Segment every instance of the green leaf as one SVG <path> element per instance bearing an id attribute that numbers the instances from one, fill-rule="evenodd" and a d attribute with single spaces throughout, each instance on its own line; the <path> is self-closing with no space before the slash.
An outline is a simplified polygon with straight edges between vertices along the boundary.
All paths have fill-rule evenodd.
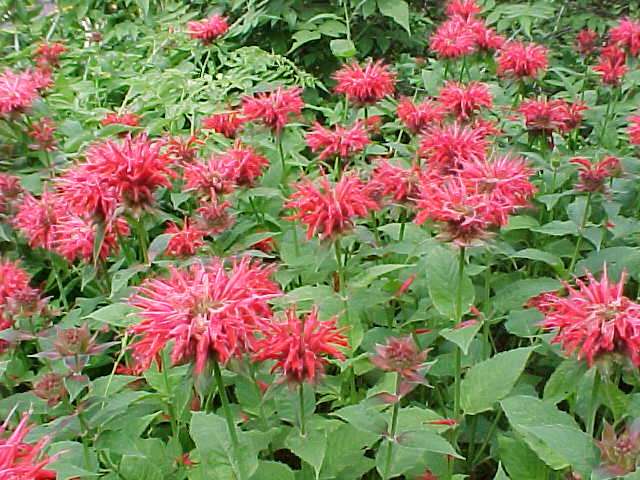
<path id="1" fill-rule="evenodd" d="M 397 23 L 405 29 L 410 35 L 409 14 L 409 8 L 407 2 L 403 0 L 377 0 L 378 8 L 382 14 L 393 19 Z"/>
<path id="2" fill-rule="evenodd" d="M 336 57 L 343 58 L 347 58 L 355 56 L 357 54 L 357 50 L 354 44 L 351 40 L 345 39 L 335 39 L 330 41 L 330 47 L 332 52 Z"/>
<path id="3" fill-rule="evenodd" d="M 475 336 L 482 326 L 481 321 L 476 323 L 462 328 L 454 328 L 444 329 L 439 332 L 441 336 L 457 345 L 461 349 L 463 354 L 467 355 L 470 346 Z"/>
<path id="4" fill-rule="evenodd" d="M 138 480 L 148 478 L 162 478 L 162 471 L 156 466 L 152 460 L 143 456 L 135 455 L 124 455 L 121 461 L 119 471 L 120 475 L 126 480 Z"/>
<path id="5" fill-rule="evenodd" d="M 461 285 L 458 285 L 459 271 L 459 260 L 452 250 L 439 246 L 434 246 L 426 256 L 426 271 L 428 290 L 435 307 L 441 314 L 451 319 L 455 319 L 456 313 L 457 289 L 461 288 L 462 307 L 461 314 L 467 313 L 474 300 L 474 291 L 472 283 L 469 277 L 464 273 Z"/>
<path id="6" fill-rule="evenodd" d="M 113 299 L 116 293 L 127 286 L 130 278 L 141 272 L 146 271 L 148 267 L 144 265 L 137 265 L 126 269 L 120 270 L 114 273 L 111 278 L 111 291 L 110 298 Z"/>
<path id="7" fill-rule="evenodd" d="M 405 447 L 418 449 L 450 456 L 457 458 L 464 458 L 458 454 L 450 443 L 433 431 L 426 429 L 404 432 L 399 435 L 398 444 Z"/>
<path id="8" fill-rule="evenodd" d="M 139 7 L 145 18 L 148 17 L 149 13 L 149 0 L 136 0 L 136 2 Z"/>
<path id="9" fill-rule="evenodd" d="M 527 248 L 516 252 L 510 255 L 511 258 L 521 258 L 539 261 L 546 263 L 554 268 L 554 269 L 559 270 L 563 269 L 563 264 L 561 259 L 555 255 L 541 250 L 531 248 Z"/>
<path id="10" fill-rule="evenodd" d="M 377 278 L 391 272 L 412 266 L 413 265 L 401 264 L 386 264 L 382 265 L 377 265 L 369 268 L 364 272 L 349 282 L 351 287 L 358 288 L 363 288 L 368 286 Z"/>
<path id="11" fill-rule="evenodd" d="M 149 262 L 153 262 L 157 257 L 163 254 L 174 234 L 168 233 L 170 234 L 163 234 L 159 235 L 153 239 L 148 248 L 148 252 Z"/>
<path id="12" fill-rule="evenodd" d="M 502 467 L 502 463 L 500 462 L 497 469 L 496 473 L 493 479 L 494 480 L 510 480 L 510 479 L 504 471 Z"/>
<path id="13" fill-rule="evenodd" d="M 498 437 L 498 445 L 499 457 L 510 476 L 515 479 L 522 480 L 537 480 L 541 478 L 546 478 L 546 474 L 549 470 L 546 466 L 528 446 L 522 440 L 502 435 Z"/>
<path id="14" fill-rule="evenodd" d="M 561 288 L 561 283 L 556 279 L 544 277 L 519 280 L 508 284 L 497 290 L 494 305 L 497 311 L 506 311 L 521 307 L 531 298 L 543 292 L 551 291 L 555 291 Z"/>
<path id="15" fill-rule="evenodd" d="M 260 461 L 256 472 L 251 476 L 251 480 L 295 480 L 295 476 L 292 470 L 286 464 L 270 461 Z"/>
<path id="16" fill-rule="evenodd" d="M 376 410 L 361 403 L 343 408 L 332 413 L 341 418 L 356 428 L 363 431 L 373 433 L 377 435 L 381 435 L 387 431 L 387 422 L 384 416 Z"/>
<path id="17" fill-rule="evenodd" d="M 510 393 L 519 377 L 524 369 L 529 357 L 535 348 L 527 347 L 502 352 L 489 359 L 474 365 L 467 373 L 461 384 L 461 404 L 465 413 L 473 415 L 484 411 L 491 410 L 496 402 L 504 398 Z"/>
<path id="18" fill-rule="evenodd" d="M 104 323 L 118 327 L 127 327 L 137 322 L 135 316 L 131 315 L 136 309 L 124 303 L 115 303 L 99 309 L 90 314 L 85 318 L 90 318 L 98 321 Z"/>
<path id="19" fill-rule="evenodd" d="M 572 221 L 563 221 L 555 220 L 539 227 L 534 227 L 529 230 L 548 235 L 555 236 L 578 235 L 578 226 Z"/>
<path id="20" fill-rule="evenodd" d="M 316 479 L 319 478 L 320 471 L 324 460 L 327 446 L 327 435 L 325 430 L 313 430 L 307 431 L 303 437 L 297 429 L 293 429 L 287 437 L 285 441 L 285 446 L 290 449 L 293 453 L 313 467 L 316 475 Z"/>
<path id="21" fill-rule="evenodd" d="M 293 52 L 301 46 L 307 43 L 321 38 L 321 33 L 315 30 L 312 31 L 308 30 L 301 30 L 294 33 L 292 37 L 294 42 L 288 52 L 289 53 Z"/>
<path id="22" fill-rule="evenodd" d="M 543 397 L 545 401 L 549 401 L 557 404 L 559 402 L 564 400 L 576 391 L 580 382 L 584 376 L 587 370 L 586 362 L 578 361 L 568 359 L 562 362 L 553 372 L 545 385 Z"/>
<path id="23" fill-rule="evenodd" d="M 527 338 L 535 336 L 538 334 L 539 326 L 540 321 L 545 317 L 536 309 L 522 309 L 520 310 L 514 310 L 510 311 L 505 327 L 508 332 L 517 336 Z"/>
<path id="24" fill-rule="evenodd" d="M 414 468 L 418 464 L 423 461 L 425 452 L 419 449 L 394 445 L 392 453 L 391 462 L 388 478 L 394 478 L 399 476 Z M 384 441 L 380 446 L 376 454 L 376 467 L 380 475 L 384 477 L 384 472 L 386 468 L 387 460 L 387 453 L 390 445 L 390 441 Z"/>

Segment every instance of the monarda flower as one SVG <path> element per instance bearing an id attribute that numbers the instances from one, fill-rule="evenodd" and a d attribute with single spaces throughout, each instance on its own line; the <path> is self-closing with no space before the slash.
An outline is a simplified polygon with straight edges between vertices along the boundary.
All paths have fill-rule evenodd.
<path id="1" fill-rule="evenodd" d="M 183 172 L 184 188 L 187 191 L 196 191 L 205 198 L 215 199 L 220 194 L 227 194 L 233 192 L 235 185 L 235 170 L 227 159 L 219 155 L 214 154 L 208 161 L 198 161 L 184 166 Z"/>
<path id="2" fill-rule="evenodd" d="M 454 17 L 442 23 L 431 36 L 430 41 L 430 49 L 434 51 L 439 58 L 448 59 L 458 58 L 469 55 L 475 52 L 476 48 L 476 36 L 465 19 L 458 17 Z"/>
<path id="3" fill-rule="evenodd" d="M 287 220 L 298 220 L 307 226 L 307 239 L 311 239 L 316 234 L 322 239 L 332 238 L 349 230 L 353 227 L 353 218 L 358 217 L 366 217 L 370 211 L 379 209 L 379 204 L 372 199 L 367 185 L 354 174 L 347 173 L 335 184 L 331 184 L 325 175 L 320 178 L 317 186 L 307 178 L 294 187 L 295 191 L 285 203 L 285 207 L 295 211 Z"/>
<path id="4" fill-rule="evenodd" d="M 385 343 L 376 345 L 375 352 L 370 358 L 371 362 L 378 368 L 384 371 L 397 373 L 401 380 L 398 395 L 403 396 L 410 392 L 416 384 L 427 384 L 424 373 L 427 368 L 426 362 L 428 350 L 420 350 L 411 336 L 404 337 L 389 337 Z M 400 398 L 392 398 L 390 403 L 394 403 Z"/>
<path id="5" fill-rule="evenodd" d="M 480 82 L 471 82 L 467 85 L 458 82 L 448 81 L 441 90 L 438 98 L 440 102 L 447 111 L 453 114 L 460 120 L 467 120 L 477 111 L 484 107 L 490 109 L 492 106 L 492 96 L 487 85 Z"/>
<path id="6" fill-rule="evenodd" d="M 51 407 L 57 405 L 62 399 L 66 397 L 68 393 L 64 383 L 64 378 L 62 375 L 55 373 L 47 373 L 40 378 L 34 385 L 33 392 L 37 397 L 47 401 L 47 405 Z"/>
<path id="7" fill-rule="evenodd" d="M 617 175 L 621 168 L 619 159 L 613 156 L 606 156 L 598 162 L 592 162 L 588 159 L 583 157 L 572 158 L 571 163 L 578 165 L 578 175 L 579 181 L 575 189 L 586 192 L 596 192 L 605 193 L 607 189 L 606 180 Z"/>
<path id="8" fill-rule="evenodd" d="M 417 194 L 417 187 L 420 175 L 420 169 L 416 165 L 408 169 L 392 164 L 385 159 L 380 159 L 376 164 L 370 181 L 368 185 L 373 197 L 391 197 L 392 200 L 398 202 L 407 202 L 412 200 Z"/>
<path id="9" fill-rule="evenodd" d="M 35 143 L 28 145 L 30 149 L 51 152 L 56 150 L 57 143 L 54 137 L 54 133 L 56 132 L 56 128 L 55 124 L 51 118 L 45 117 L 33 123 L 28 133 L 29 137 L 33 139 Z"/>
<path id="10" fill-rule="evenodd" d="M 594 473 L 602 474 L 602 478 L 619 478 L 636 471 L 638 463 L 640 459 L 640 420 L 635 420 L 626 427 L 620 434 L 616 434 L 615 428 L 606 421 L 603 428 L 601 440 L 596 442 L 600 452 L 600 464 Z"/>
<path id="11" fill-rule="evenodd" d="M 603 357 L 612 354 L 620 355 L 628 358 L 635 367 L 640 366 L 640 305 L 623 295 L 625 277 L 624 273 L 617 284 L 609 281 L 605 267 L 601 280 L 597 281 L 590 272 L 585 280 L 576 279 L 577 289 L 566 283 L 567 296 L 561 296 L 556 293 L 547 293 L 542 295 L 534 305 L 546 316 L 540 325 L 546 330 L 553 330 L 556 334 L 552 343 L 561 345 L 567 356 L 576 353 L 578 360 L 586 360 L 590 366 Z"/>
<path id="12" fill-rule="evenodd" d="M 319 321 L 317 307 L 313 308 L 310 313 L 299 318 L 296 313 L 295 306 L 285 311 L 285 317 L 283 321 L 273 320 L 260 323 L 258 330 L 258 339 L 252 343 L 253 361 L 276 360 L 271 372 L 279 372 L 287 382 L 294 384 L 310 383 L 315 384 L 322 376 L 329 356 L 343 361 L 345 357 L 340 348 L 348 348 L 348 343 L 342 329 L 337 328 L 335 317 L 326 321 Z"/>
<path id="13" fill-rule="evenodd" d="M 319 152 L 319 159 L 322 160 L 336 156 L 345 159 L 350 157 L 364 150 L 370 142 L 367 129 L 360 121 L 349 127 L 336 126 L 332 129 L 324 127 L 317 122 L 313 126 L 312 130 L 305 135 L 307 144 L 313 152 Z"/>
<path id="14" fill-rule="evenodd" d="M 194 134 L 185 138 L 181 137 L 171 136 L 164 141 L 165 145 L 165 153 L 171 161 L 177 164 L 183 165 L 192 163 L 196 159 L 198 152 L 198 147 L 205 143 L 197 138 Z"/>
<path id="15" fill-rule="evenodd" d="M 132 127 L 137 127 L 140 123 L 140 116 L 136 114 L 132 113 L 125 113 L 121 114 L 115 113 L 108 113 L 100 122 L 102 126 L 113 125 L 120 125 Z"/>
<path id="16" fill-rule="evenodd" d="M 408 130 L 412 133 L 419 133 L 434 123 L 439 123 L 444 117 L 446 113 L 443 106 L 436 102 L 427 100 L 416 104 L 406 97 L 403 97 L 398 104 L 397 109 L 397 113 L 398 117 Z"/>
<path id="17" fill-rule="evenodd" d="M 626 52 L 614 44 L 602 48 L 600 53 L 599 62 L 593 69 L 596 73 L 600 75 L 604 84 L 614 86 L 619 84 L 623 76 L 627 73 L 628 69 L 626 62 Z"/>
<path id="18" fill-rule="evenodd" d="M 25 414 L 15 430 L 10 435 L 6 436 L 9 418 L 0 426 L 0 478 L 8 480 L 56 480 L 56 473 L 44 468 L 51 462 L 55 461 L 58 456 L 48 457 L 42 452 L 50 440 L 46 436 L 34 443 L 26 443 L 25 438 L 32 428 L 28 425 L 29 415 Z"/>
<path id="19" fill-rule="evenodd" d="M 98 225 L 92 221 L 75 215 L 64 215 L 54 227 L 55 236 L 52 248 L 59 254 L 70 262 L 77 260 L 88 262 L 92 260 L 98 231 Z M 128 236 L 130 232 L 127 222 L 121 218 L 117 218 L 116 220 L 103 226 L 104 233 L 97 257 L 101 260 L 105 260 L 111 253 L 117 253 L 119 249 L 118 238 Z"/>
<path id="20" fill-rule="evenodd" d="M 38 83 L 35 81 L 32 73 L 27 71 L 16 73 L 7 68 L 0 76 L 0 114 L 5 115 L 16 112 L 21 112 L 31 107 L 36 98 L 39 96 L 38 89 Z"/>
<path id="21" fill-rule="evenodd" d="M 58 221 L 60 215 L 64 210 L 64 205 L 57 196 L 45 190 L 39 199 L 28 193 L 24 195 L 21 203 L 13 220 L 13 224 L 27 239 L 31 248 L 37 248 L 52 249 L 55 237 L 54 228 Z"/>
<path id="22" fill-rule="evenodd" d="M 35 61 L 38 66 L 52 68 L 59 66 L 59 57 L 67 50 L 64 44 L 59 42 L 54 42 L 50 43 L 44 42 L 39 44 L 35 51 Z"/>
<path id="23" fill-rule="evenodd" d="M 0 172 L 0 214 L 8 213 L 13 209 L 13 205 L 17 200 L 22 190 L 19 177 Z"/>
<path id="24" fill-rule="evenodd" d="M 458 16 L 463 18 L 468 19 L 473 17 L 481 11 L 475 0 L 449 0 L 445 8 L 446 14 L 450 17 Z"/>
<path id="25" fill-rule="evenodd" d="M 609 36 L 611 43 L 616 44 L 628 50 L 631 55 L 636 56 L 640 53 L 640 21 L 635 20 L 628 18 L 622 18 L 618 25 L 610 29 Z"/>
<path id="26" fill-rule="evenodd" d="M 178 227 L 175 223 L 170 222 L 164 232 L 166 234 L 171 234 L 172 236 L 166 248 L 165 253 L 170 256 L 177 257 L 186 257 L 195 255 L 198 249 L 204 245 L 203 238 L 207 232 L 204 232 L 186 218 L 185 217 L 182 228 Z"/>
<path id="27" fill-rule="evenodd" d="M 640 145 L 640 115 L 633 115 L 628 118 L 629 125 L 627 131 L 629 138 L 629 142 L 633 145 Z"/>
<path id="28" fill-rule="evenodd" d="M 209 235 L 217 235 L 227 230 L 233 226 L 235 219 L 229 211 L 231 204 L 227 201 L 221 202 L 214 198 L 213 199 L 202 203 L 196 211 L 196 220 L 199 229 L 204 231 Z"/>
<path id="29" fill-rule="evenodd" d="M 548 63 L 548 52 L 546 48 L 540 45 L 532 43 L 524 43 L 516 41 L 509 41 L 504 44 L 497 54 L 497 74 L 500 76 L 520 78 L 535 78 L 541 73 L 547 69 Z"/>
<path id="30" fill-rule="evenodd" d="M 481 51 L 487 52 L 493 50 L 497 50 L 501 48 L 506 41 L 505 37 L 499 34 L 493 29 L 486 26 L 485 22 L 477 19 L 468 22 L 471 30 L 474 36 L 476 47 Z"/>
<path id="31" fill-rule="evenodd" d="M 457 168 L 461 162 L 477 161 L 485 158 L 488 143 L 485 137 L 480 131 L 468 126 L 463 126 L 457 123 L 448 125 L 431 127 L 422 136 L 419 149 L 420 156 L 426 158 L 430 167 L 443 170 Z"/>
<path id="32" fill-rule="evenodd" d="M 234 111 L 219 113 L 213 114 L 202 119 L 202 128 L 208 130 L 212 130 L 223 135 L 228 138 L 235 138 L 235 137 L 239 130 L 246 121 L 239 112 Z"/>
<path id="33" fill-rule="evenodd" d="M 355 62 L 345 65 L 334 73 L 333 77 L 337 83 L 334 89 L 336 93 L 345 95 L 350 102 L 361 105 L 367 105 L 374 104 L 395 91 L 395 74 L 380 60 L 374 62 L 370 60 L 362 66 Z"/>
<path id="34" fill-rule="evenodd" d="M 11 319 L 5 317 L 12 298 L 21 292 L 31 290 L 29 283 L 29 275 L 20 267 L 19 262 L 14 262 L 7 259 L 0 258 L 0 326 L 0 330 L 7 328 L 12 324 Z M 3 319 L 10 323 L 4 325 Z"/>
<path id="35" fill-rule="evenodd" d="M 206 19 L 195 21 L 189 21 L 187 24 L 187 32 L 192 39 L 199 39 L 204 45 L 208 45 L 218 38 L 224 35 L 229 29 L 228 23 L 226 18 L 220 15 L 215 14 Z"/>
<path id="36" fill-rule="evenodd" d="M 580 31 L 576 36 L 576 48 L 578 52 L 582 55 L 586 56 L 594 53 L 597 47 L 598 36 L 597 32 L 587 28 Z"/>
<path id="37" fill-rule="evenodd" d="M 526 129 L 550 135 L 554 132 L 566 133 L 577 127 L 582 122 L 582 112 L 587 108 L 582 104 L 570 104 L 561 99 L 555 99 L 549 100 L 543 98 L 539 99 L 528 99 L 523 101 L 517 110 L 524 116 Z"/>
<path id="38" fill-rule="evenodd" d="M 138 316 L 143 320 L 129 329 L 137 339 L 131 346 L 137 372 L 146 370 L 170 341 L 172 345 L 171 360 L 174 364 L 195 360 L 195 373 L 201 373 L 210 358 L 223 364 L 247 351 L 254 332 L 259 325 L 273 317 L 268 301 L 282 294 L 277 285 L 270 278 L 274 269 L 245 259 L 234 262 L 230 270 L 225 269 L 222 260 L 214 258 L 209 264 L 196 263 L 185 269 L 169 268 L 169 277 L 147 279 L 130 299 L 129 304 L 139 309 Z"/>
<path id="39" fill-rule="evenodd" d="M 287 124 L 292 115 L 301 115 L 302 108 L 304 107 L 304 103 L 301 97 L 302 89 L 298 87 L 288 88 L 279 87 L 274 91 L 257 93 L 254 97 L 245 96 L 242 100 L 242 114 L 246 121 L 256 121 L 264 124 L 276 133 L 280 133 Z"/>
<path id="40" fill-rule="evenodd" d="M 120 204 L 120 197 L 115 187 L 109 183 L 106 179 L 96 175 L 91 166 L 83 163 L 72 167 L 55 180 L 57 196 L 62 204 L 66 206 L 67 212 L 82 217 L 90 218 L 98 222 L 108 223 L 112 221 Z"/>
<path id="41" fill-rule="evenodd" d="M 251 147 L 243 144 L 237 140 L 233 147 L 220 154 L 220 161 L 227 165 L 232 175 L 231 179 L 236 184 L 242 186 L 253 186 L 256 180 L 262 175 L 264 168 L 268 166 L 269 162 L 267 158 L 259 154 Z"/>
<path id="42" fill-rule="evenodd" d="M 129 135 L 120 142 L 108 140 L 93 144 L 86 152 L 86 172 L 94 175 L 108 186 L 114 189 L 120 201 L 136 213 L 151 206 L 154 202 L 153 195 L 156 189 L 160 187 L 171 188 L 170 180 L 175 174 L 169 169 L 171 162 L 170 157 L 160 154 L 161 142 L 151 142 L 145 134 L 141 134 L 135 137 Z"/>

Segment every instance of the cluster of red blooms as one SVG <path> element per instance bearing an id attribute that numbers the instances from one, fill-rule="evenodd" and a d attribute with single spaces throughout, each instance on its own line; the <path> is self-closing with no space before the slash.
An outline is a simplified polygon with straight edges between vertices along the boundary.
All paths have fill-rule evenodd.
<path id="1" fill-rule="evenodd" d="M 20 266 L 18 262 L 14 262 L 0 258 L 0 331 L 9 328 L 13 325 L 14 319 L 23 316 L 29 317 L 43 313 L 46 308 L 46 300 L 42 299 L 40 290 L 29 285 L 30 279 L 29 275 Z M 0 340 L 0 351 L 7 344 Z"/>
<path id="2" fill-rule="evenodd" d="M 596 192 L 605 193 L 607 189 L 606 180 L 616 176 L 620 173 L 621 167 L 619 159 L 613 156 L 606 156 L 599 161 L 592 163 L 589 159 L 582 157 L 572 158 L 571 163 L 578 165 L 578 175 L 579 181 L 575 189 L 586 192 Z"/>
<path id="3" fill-rule="evenodd" d="M 14 208 L 14 205 L 17 201 L 22 191 L 19 178 L 10 174 L 0 173 L 0 215 L 7 214 L 11 214 Z"/>
<path id="4" fill-rule="evenodd" d="M 342 159 L 346 159 L 353 156 L 359 152 L 363 151 L 370 142 L 367 128 L 364 122 L 358 121 L 350 127 L 336 126 L 332 129 L 324 127 L 316 122 L 311 131 L 306 134 L 306 141 L 312 152 L 319 152 L 318 159 L 323 160 L 336 156 Z"/>
<path id="5" fill-rule="evenodd" d="M 600 451 L 600 464 L 596 472 L 601 476 L 610 478 L 623 477 L 637 470 L 638 462 L 640 459 L 640 420 L 636 419 L 628 424 L 618 435 L 613 425 L 605 422 L 602 432 L 601 440 L 596 443 Z"/>
<path id="6" fill-rule="evenodd" d="M 545 293 L 533 300 L 531 304 L 546 316 L 541 324 L 543 328 L 557 332 L 552 342 L 560 344 L 568 356 L 577 353 L 578 359 L 587 361 L 590 366 L 599 360 L 610 355 L 626 357 L 636 367 L 640 366 L 640 305 L 623 294 L 625 279 L 624 273 L 617 283 L 609 282 L 606 266 L 601 279 L 597 281 L 590 272 L 585 280 L 576 279 L 577 289 L 565 283 L 568 296 L 562 296 L 557 293 Z"/>
<path id="7" fill-rule="evenodd" d="M 374 62 L 370 60 L 363 66 L 355 62 L 345 65 L 336 72 L 333 77 L 337 83 L 334 89 L 336 93 L 345 95 L 349 102 L 359 105 L 367 105 L 374 104 L 386 96 L 392 94 L 395 90 L 395 75 L 381 60 Z"/>
<path id="8" fill-rule="evenodd" d="M 58 42 L 48 43 L 44 42 L 39 44 L 35 51 L 35 63 L 41 68 L 54 68 L 59 66 L 59 57 L 68 50 L 63 43 Z"/>
<path id="9" fill-rule="evenodd" d="M 384 371 L 391 372 L 396 372 L 401 379 L 398 390 L 395 394 L 384 394 L 381 399 L 387 403 L 395 403 L 410 392 L 417 384 L 427 384 L 424 374 L 426 368 L 427 350 L 420 350 L 411 336 L 405 337 L 392 337 L 388 338 L 385 344 L 378 344 L 375 348 L 375 354 L 371 356 L 371 362 L 377 367 Z"/>
<path id="10" fill-rule="evenodd" d="M 34 140 L 34 144 L 28 145 L 31 149 L 49 152 L 56 150 L 57 143 L 54 137 L 56 127 L 52 119 L 45 117 L 33 123 L 28 133 L 30 137 Z"/>
<path id="11" fill-rule="evenodd" d="M 29 415 L 24 415 L 16 428 L 8 437 L 4 436 L 8 426 L 8 418 L 0 427 L 0 478 L 8 480 L 20 479 L 41 480 L 56 480 L 56 473 L 44 468 L 50 463 L 56 460 L 56 456 L 50 458 L 42 453 L 49 441 L 49 437 L 44 437 L 35 443 L 27 443 L 25 439 L 31 428 L 28 424 Z"/>
<path id="12" fill-rule="evenodd" d="M 397 114 L 399 119 L 410 132 L 415 134 L 424 130 L 430 125 L 442 121 L 446 113 L 444 108 L 440 103 L 429 100 L 426 100 L 416 104 L 410 98 L 404 97 L 399 101 L 397 108 Z"/>
<path id="13" fill-rule="evenodd" d="M 140 123 L 140 118 L 137 114 L 128 112 L 121 114 L 111 112 L 106 115 L 100 122 L 102 126 L 113 125 L 120 125 L 132 127 L 137 127 Z"/>
<path id="14" fill-rule="evenodd" d="M 202 129 L 212 130 L 229 138 L 235 138 L 238 132 L 246 121 L 241 112 L 233 110 L 231 111 L 213 114 L 207 117 L 202 120 Z"/>
<path id="15" fill-rule="evenodd" d="M 506 76 L 518 78 L 535 78 L 548 68 L 548 52 L 546 48 L 540 45 L 532 43 L 524 43 L 516 41 L 510 41 L 505 43 L 499 51 L 496 58 L 497 64 L 497 74 L 501 76 Z"/>
<path id="16" fill-rule="evenodd" d="M 242 115 L 245 121 L 254 121 L 262 123 L 271 129 L 274 133 L 279 134 L 284 127 L 289 122 L 291 115 L 300 116 L 304 103 L 301 97 L 302 90 L 298 87 L 288 88 L 279 87 L 275 90 L 270 92 L 260 92 L 253 96 L 246 96 L 242 98 Z"/>
<path id="17" fill-rule="evenodd" d="M 218 38 L 224 35 L 228 31 L 229 27 L 226 18 L 220 15 L 215 14 L 206 19 L 198 21 L 190 21 L 187 25 L 187 31 L 191 38 L 200 40 L 204 45 L 208 45 Z"/>
<path id="18" fill-rule="evenodd" d="M 629 140 L 631 144 L 636 145 L 640 145 L 640 115 L 634 115 L 628 118 L 629 127 L 627 131 L 629 136 Z"/>
<path id="19" fill-rule="evenodd" d="M 523 101 L 517 110 L 523 115 L 527 129 L 547 135 L 551 135 L 554 132 L 563 133 L 567 133 L 579 126 L 583 118 L 582 112 L 588 109 L 582 102 L 570 103 L 560 99 L 555 99 L 549 100 L 543 98 L 539 99 L 528 99 Z"/>

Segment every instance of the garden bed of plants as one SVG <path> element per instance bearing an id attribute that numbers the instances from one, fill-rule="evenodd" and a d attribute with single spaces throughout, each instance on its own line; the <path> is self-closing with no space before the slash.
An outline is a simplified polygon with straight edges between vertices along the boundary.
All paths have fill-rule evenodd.
<path id="1" fill-rule="evenodd" d="M 450 0 L 441 4 L 399 0 L 270 1 L 66 0 L 50 3 L 2 0 L 0 91 L 0 480 L 44 479 L 297 480 L 415 479 L 578 480 L 640 477 L 640 236 L 639 89 L 640 23 L 631 7 L 587 2 Z"/>

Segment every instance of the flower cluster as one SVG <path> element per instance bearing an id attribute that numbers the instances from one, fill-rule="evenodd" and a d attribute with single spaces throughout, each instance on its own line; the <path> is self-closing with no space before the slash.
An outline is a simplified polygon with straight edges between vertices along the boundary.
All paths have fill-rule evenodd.
<path id="1" fill-rule="evenodd" d="M 540 45 L 532 43 L 524 43 L 516 41 L 509 41 L 502 46 L 497 55 L 497 73 L 501 76 L 508 76 L 518 78 L 536 78 L 548 68 L 548 52 L 546 48 Z"/>
<path id="2" fill-rule="evenodd" d="M 606 156 L 599 161 L 592 163 L 589 159 L 582 157 L 572 158 L 571 163 L 578 165 L 578 175 L 579 181 L 575 189 L 586 192 L 606 192 L 606 180 L 615 176 L 619 173 L 621 168 L 619 159 L 613 156 Z"/>
<path id="3" fill-rule="evenodd" d="M 302 90 L 298 87 L 286 89 L 282 87 L 278 87 L 275 91 L 269 92 L 261 92 L 251 97 L 247 96 L 243 97 L 242 102 L 242 112 L 243 118 L 247 121 L 254 121 L 261 122 L 276 133 L 280 133 L 283 128 L 287 125 L 292 115 L 300 115 L 303 107 L 304 103 L 301 97 Z"/>
<path id="4" fill-rule="evenodd" d="M 345 159 L 354 155 L 362 151 L 370 142 L 366 126 L 361 122 L 357 122 L 350 127 L 337 126 L 332 129 L 326 128 L 316 123 L 310 132 L 306 134 L 306 141 L 312 152 L 320 152 L 318 158 L 322 160 L 336 156 Z"/>
<path id="5" fill-rule="evenodd" d="M 229 27 L 226 18 L 220 15 L 213 15 L 208 18 L 198 21 L 190 21 L 187 25 L 187 31 L 191 38 L 201 40 L 203 44 L 208 45 L 218 38 L 224 35 L 228 31 Z"/>
<path id="6" fill-rule="evenodd" d="M 0 478 L 11 480 L 25 479 L 40 480 L 55 480 L 57 473 L 46 469 L 47 465 L 55 460 L 57 456 L 49 457 L 42 453 L 49 441 L 49 437 L 43 437 L 35 443 L 28 443 L 24 440 L 32 428 L 28 424 L 30 415 L 24 415 L 16 428 L 8 437 L 4 436 L 8 426 L 8 418 L 0 427 Z"/>
<path id="7" fill-rule="evenodd" d="M 582 112 L 588 108 L 583 103 L 569 103 L 561 99 L 554 99 L 550 100 L 544 99 L 528 99 L 523 101 L 520 105 L 518 111 L 523 115 L 526 127 L 530 130 L 543 133 L 549 135 L 554 132 L 567 133 L 579 126 L 582 121 L 583 116 Z"/>
<path id="8" fill-rule="evenodd" d="M 369 61 L 363 66 L 354 62 L 345 65 L 333 75 L 337 83 L 334 89 L 336 93 L 345 95 L 350 102 L 364 105 L 376 103 L 385 97 L 392 94 L 395 90 L 395 74 L 381 61 Z"/>

